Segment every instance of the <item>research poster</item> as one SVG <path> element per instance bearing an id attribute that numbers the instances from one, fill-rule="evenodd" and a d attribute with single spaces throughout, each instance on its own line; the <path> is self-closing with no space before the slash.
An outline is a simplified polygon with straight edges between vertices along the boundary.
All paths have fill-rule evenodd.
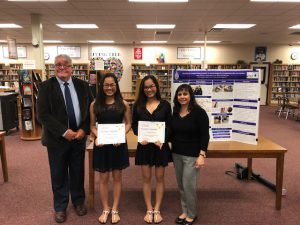
<path id="1" fill-rule="evenodd" d="M 195 95 L 197 103 L 206 110 L 210 121 L 210 133 L 211 141 L 237 141 L 250 144 L 257 144 L 258 133 L 260 90 L 260 84 L 259 71 L 255 70 L 173 70 L 172 90 L 171 91 L 173 99 L 178 86 L 184 83 L 190 84 Z"/>

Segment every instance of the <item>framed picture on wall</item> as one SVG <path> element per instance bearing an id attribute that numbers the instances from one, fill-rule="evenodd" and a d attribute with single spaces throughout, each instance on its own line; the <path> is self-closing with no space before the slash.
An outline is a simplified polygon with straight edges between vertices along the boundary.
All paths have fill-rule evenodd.
<path id="1" fill-rule="evenodd" d="M 79 46 L 57 46 L 57 53 L 58 55 L 63 54 L 69 55 L 72 58 L 80 58 L 81 56 L 81 47 Z"/>
<path id="2" fill-rule="evenodd" d="M 199 47 L 178 47 L 177 50 L 177 59 L 201 59 L 201 48 Z"/>
<path id="3" fill-rule="evenodd" d="M 267 47 L 258 46 L 260 47 L 256 47 L 255 50 L 255 54 L 254 61 L 266 61 L 266 59 Z"/>
<path id="4" fill-rule="evenodd" d="M 26 46 L 18 46 L 17 48 L 17 52 L 18 58 L 27 58 L 27 50 Z M 3 52 L 3 57 L 5 58 L 9 58 L 9 55 L 8 46 L 2 46 Z"/>

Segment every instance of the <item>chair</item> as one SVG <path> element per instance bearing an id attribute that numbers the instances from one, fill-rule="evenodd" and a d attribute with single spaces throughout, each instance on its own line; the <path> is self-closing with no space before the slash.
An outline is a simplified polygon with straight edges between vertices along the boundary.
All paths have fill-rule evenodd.
<path id="1" fill-rule="evenodd" d="M 295 115 L 295 109 L 296 111 L 299 107 L 298 108 L 299 102 L 298 100 L 298 105 L 294 103 L 291 103 L 290 99 L 286 97 L 284 97 L 283 100 L 282 106 L 279 111 L 278 117 L 280 117 L 281 114 L 284 113 L 286 114 L 286 119 L 287 119 L 289 115 L 293 115 L 294 118 Z"/>

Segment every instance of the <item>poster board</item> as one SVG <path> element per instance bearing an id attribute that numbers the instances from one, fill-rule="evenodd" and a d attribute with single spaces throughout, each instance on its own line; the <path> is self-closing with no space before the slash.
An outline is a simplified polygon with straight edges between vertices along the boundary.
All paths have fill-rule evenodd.
<path id="1" fill-rule="evenodd" d="M 258 135 L 260 96 L 260 81 L 259 72 L 256 70 L 173 70 L 173 75 L 171 93 L 172 100 L 178 86 L 184 83 L 190 84 L 193 89 L 197 102 L 208 114 L 210 126 L 210 141 L 237 141 L 250 144 L 257 144 L 258 139 Z"/>

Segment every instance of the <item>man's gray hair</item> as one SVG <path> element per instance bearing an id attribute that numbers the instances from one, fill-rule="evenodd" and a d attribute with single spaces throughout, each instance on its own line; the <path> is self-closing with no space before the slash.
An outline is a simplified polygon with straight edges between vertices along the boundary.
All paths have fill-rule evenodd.
<path id="1" fill-rule="evenodd" d="M 72 60 L 70 56 L 65 54 L 60 54 L 56 56 L 55 59 L 55 63 L 58 57 L 59 58 L 63 58 L 67 61 L 69 65 L 72 65 Z"/>

